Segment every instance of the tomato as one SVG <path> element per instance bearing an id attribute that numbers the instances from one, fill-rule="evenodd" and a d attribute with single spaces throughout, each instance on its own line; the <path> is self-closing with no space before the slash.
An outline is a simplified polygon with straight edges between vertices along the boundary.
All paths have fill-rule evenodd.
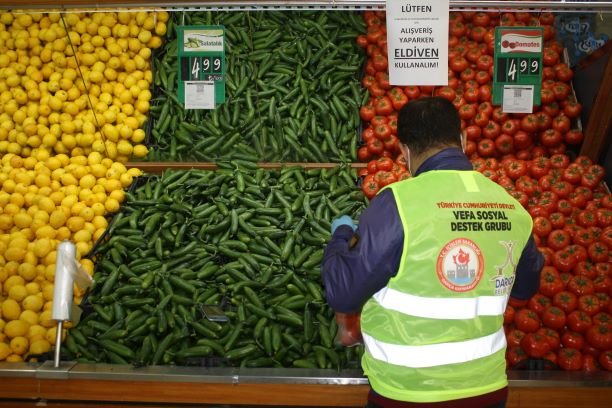
<path id="1" fill-rule="evenodd" d="M 479 100 L 482 102 L 491 101 L 492 93 L 492 89 L 491 85 L 487 84 L 484 84 L 479 87 Z M 486 56 L 482 55 L 481 58 Z M 488 57 L 493 58 L 487 55 L 486 57 Z"/>
<path id="2" fill-rule="evenodd" d="M 566 83 L 557 82 L 553 88 L 553 91 L 555 95 L 555 97 L 558 101 L 562 101 L 566 99 L 569 95 L 571 91 L 571 88 Z"/>
<path id="3" fill-rule="evenodd" d="M 612 280 L 609 276 L 603 275 L 599 275 L 594 278 L 593 283 L 596 292 L 607 293 L 611 293 L 610 291 L 612 288 Z"/>
<path id="4" fill-rule="evenodd" d="M 365 146 L 363 146 L 358 149 L 357 153 L 359 160 L 363 162 L 367 161 L 370 157 L 371 156 L 370 153 L 369 149 Z"/>
<path id="5" fill-rule="evenodd" d="M 386 96 L 381 96 L 376 100 L 375 105 L 375 110 L 377 115 L 381 115 L 382 116 L 391 114 L 393 111 L 393 107 L 390 98 Z"/>
<path id="6" fill-rule="evenodd" d="M 374 134 L 376 138 L 380 140 L 384 140 L 390 137 L 392 133 L 391 128 L 387 123 L 383 123 L 374 127 Z"/>
<path id="7" fill-rule="evenodd" d="M 378 159 L 377 159 L 375 163 L 377 170 L 384 171 L 390 171 L 393 169 L 394 161 L 391 159 L 387 157 L 382 157 Z"/>
<path id="8" fill-rule="evenodd" d="M 569 245 L 570 241 L 570 237 L 569 233 L 563 230 L 554 230 L 548 235 L 547 242 L 548 246 L 555 250 L 559 250 L 564 248 Z"/>
<path id="9" fill-rule="evenodd" d="M 561 335 L 561 343 L 564 347 L 568 348 L 583 349 L 585 344 L 585 340 L 584 335 L 578 332 L 573 331 L 569 330 L 565 330 Z"/>
<path id="10" fill-rule="evenodd" d="M 514 320 L 515 312 L 515 308 L 510 305 L 507 305 L 503 315 L 504 317 L 504 324 L 511 324 Z"/>
<path id="11" fill-rule="evenodd" d="M 527 333 L 524 337 L 521 342 L 521 346 L 525 352 L 529 357 L 536 358 L 541 358 L 548 352 L 552 349 L 550 344 L 545 337 L 537 333 Z"/>
<path id="12" fill-rule="evenodd" d="M 361 187 L 364 194 L 368 199 L 371 199 L 376 195 L 380 188 L 378 184 L 374 178 L 373 175 L 368 175 L 364 180 Z"/>
<path id="13" fill-rule="evenodd" d="M 379 155 L 383 152 L 384 148 L 384 146 L 380 140 L 376 138 L 371 140 L 365 145 L 367 146 L 367 150 L 370 154 L 375 156 Z M 367 160 L 363 160 L 361 161 L 365 161 Z"/>
<path id="14" fill-rule="evenodd" d="M 519 346 L 513 346 L 515 347 L 510 347 L 507 351 L 506 357 L 509 367 L 515 367 L 523 362 L 527 361 L 528 357 L 524 350 Z"/>
<path id="15" fill-rule="evenodd" d="M 589 354 L 585 354 L 584 356 L 583 354 L 583 365 L 581 370 L 585 372 L 594 372 L 600 370 L 600 366 L 598 362 L 597 357 L 594 356 Z"/>
<path id="16" fill-rule="evenodd" d="M 569 101 L 563 108 L 563 112 L 570 118 L 577 118 L 580 114 L 582 110 L 582 106 L 580 103 L 573 101 Z"/>
<path id="17" fill-rule="evenodd" d="M 456 94 L 455 90 L 452 88 L 448 86 L 443 86 L 439 88 L 438 88 L 435 93 L 436 95 L 444 98 L 452 102 L 455 100 Z"/>
<path id="18" fill-rule="evenodd" d="M 598 360 L 600 364 L 603 369 L 608 371 L 612 371 L 612 350 L 604 350 L 599 356 Z"/>
<path id="19" fill-rule="evenodd" d="M 607 262 L 609 259 L 609 251 L 607 245 L 600 241 L 592 242 L 588 247 L 588 254 L 590 259 L 594 262 Z"/>
<path id="20" fill-rule="evenodd" d="M 612 330 L 609 326 L 605 325 L 592 325 L 586 332 L 586 338 L 589 344 L 598 349 L 606 351 L 612 349 Z"/>
<path id="21" fill-rule="evenodd" d="M 476 125 L 470 125 L 466 127 L 465 132 L 467 140 L 474 141 L 478 141 L 480 138 L 482 132 L 481 131 L 481 127 L 480 127 Z"/>
<path id="22" fill-rule="evenodd" d="M 565 133 L 570 130 L 571 125 L 571 121 L 569 117 L 562 113 L 558 115 L 553 119 L 552 124 L 553 129 L 554 129 L 561 133 Z"/>
<path id="23" fill-rule="evenodd" d="M 578 305 L 578 299 L 577 295 L 571 292 L 566 290 L 562 290 L 554 295 L 552 301 L 553 305 L 564 311 L 565 313 L 569 313 L 577 309 Z"/>
<path id="24" fill-rule="evenodd" d="M 556 350 L 560 347 L 561 343 L 561 339 L 559 333 L 555 330 L 551 329 L 547 327 L 541 327 L 536 333 L 544 337 L 549 344 L 552 350 Z"/>
<path id="25" fill-rule="evenodd" d="M 533 139 L 531 135 L 523 130 L 517 130 L 517 131 L 514 135 L 514 146 L 518 149 L 526 149 L 533 145 Z M 520 127 L 520 123 L 519 121 L 519 125 Z"/>
<path id="26" fill-rule="evenodd" d="M 562 134 L 558 131 L 554 129 L 547 129 L 540 134 L 540 140 L 542 144 L 546 147 L 551 148 L 559 146 L 563 140 Z"/>
<path id="27" fill-rule="evenodd" d="M 569 166 L 570 162 L 569 158 L 567 155 L 561 154 L 555 154 L 550 157 L 550 161 L 552 169 L 553 168 L 565 168 Z"/>
<path id="28" fill-rule="evenodd" d="M 488 139 L 483 139 L 478 142 L 477 148 L 478 154 L 482 157 L 490 157 L 494 155 L 495 153 L 495 146 L 494 142 Z"/>
<path id="29" fill-rule="evenodd" d="M 521 160 L 513 160 L 508 162 L 507 166 L 504 166 L 504 169 L 508 177 L 516 181 L 519 177 L 526 175 L 528 170 L 526 161 Z"/>
<path id="30" fill-rule="evenodd" d="M 375 110 L 373 106 L 365 105 L 360 108 L 360 116 L 362 120 L 367 121 L 371 120 L 375 115 L 376 114 Z"/>
<path id="31" fill-rule="evenodd" d="M 595 212 L 597 223 L 601 228 L 606 228 L 612 225 L 612 210 L 607 208 L 598 208 Z M 604 239 L 604 244 L 609 247 L 612 240 L 612 230 L 607 230 L 610 231 L 607 233 L 609 240 L 606 242 Z"/>
<path id="32" fill-rule="evenodd" d="M 460 37 L 464 36 L 467 32 L 467 26 L 460 21 L 452 21 L 449 28 L 449 33 L 451 36 Z"/>
<path id="33" fill-rule="evenodd" d="M 535 234 L 543 238 L 544 238 L 549 235 L 552 230 L 552 226 L 550 222 L 547 218 L 543 217 L 536 217 L 533 221 L 533 230 Z"/>
<path id="34" fill-rule="evenodd" d="M 553 257 L 553 266 L 561 272 L 565 272 L 567 273 L 572 271 L 578 261 L 577 262 L 576 258 L 566 249 L 556 251 Z"/>
<path id="35" fill-rule="evenodd" d="M 569 328 L 573 331 L 581 333 L 585 332 L 592 324 L 592 319 L 588 314 L 581 310 L 574 310 L 568 314 L 566 320 L 568 328 Z"/>
<path id="36" fill-rule="evenodd" d="M 392 172 L 388 171 L 380 171 L 376 174 L 375 178 L 378 184 L 381 188 L 393 183 L 397 181 L 396 177 Z"/>
<path id="37" fill-rule="evenodd" d="M 546 47 L 544 48 L 543 57 L 543 61 L 544 65 L 548 66 L 552 66 L 556 65 L 559 61 L 559 54 L 551 48 Z"/>
<path id="38" fill-rule="evenodd" d="M 537 331 L 540 327 L 540 319 L 537 314 L 537 313 L 529 309 L 521 309 L 516 312 L 514 322 L 517 328 L 522 331 L 526 333 L 532 333 Z"/>
<path id="39" fill-rule="evenodd" d="M 579 350 L 572 348 L 561 348 L 558 353 L 558 366 L 567 371 L 577 371 L 581 369 L 583 364 L 583 358 L 582 354 Z"/>
<path id="40" fill-rule="evenodd" d="M 537 131 L 538 130 L 538 126 L 537 117 L 535 114 L 528 114 L 522 118 L 520 124 L 520 128 L 524 131 L 528 133 L 532 133 Z"/>
<path id="41" fill-rule="evenodd" d="M 542 110 L 552 117 L 556 117 L 559 114 L 560 110 L 559 104 L 555 101 L 556 102 L 548 103 L 541 107 Z"/>
<path id="42" fill-rule="evenodd" d="M 573 276 L 568 284 L 567 289 L 578 296 L 586 295 L 594 293 L 594 286 L 592 280 L 587 277 L 578 275 L 580 276 Z"/>
<path id="43" fill-rule="evenodd" d="M 490 83 L 491 79 L 491 77 L 489 73 L 485 70 L 480 70 L 476 72 L 475 76 L 475 80 L 478 85 L 482 85 Z"/>
<path id="44" fill-rule="evenodd" d="M 540 293 L 536 293 L 534 296 L 529 299 L 528 304 L 528 308 L 533 311 L 540 315 L 544 312 L 544 310 L 551 306 L 551 300 L 547 297 Z"/>
<path id="45" fill-rule="evenodd" d="M 383 55 L 375 55 L 373 61 L 373 65 L 377 72 L 378 71 L 386 71 L 388 67 L 388 63 L 387 59 L 388 58 Z"/>
<path id="46" fill-rule="evenodd" d="M 509 348 L 510 347 L 520 346 L 520 344 L 526 333 L 521 330 L 517 329 L 512 329 L 506 334 L 506 338 L 507 342 Z"/>
<path id="47" fill-rule="evenodd" d="M 459 73 L 467 69 L 468 68 L 470 63 L 462 56 L 457 56 L 449 61 L 449 68 L 453 71 Z"/>
<path id="48" fill-rule="evenodd" d="M 600 312 L 593 316 L 592 320 L 594 325 L 604 325 L 609 327 L 612 323 L 612 316 L 609 314 L 605 312 Z"/>
<path id="49" fill-rule="evenodd" d="M 553 91 L 549 88 L 542 88 L 541 90 L 541 94 L 540 96 L 542 105 L 543 104 L 549 104 L 555 101 L 555 96 Z"/>
<path id="50" fill-rule="evenodd" d="M 578 308 L 590 316 L 597 314 L 601 309 L 601 304 L 598 297 L 593 294 L 586 294 L 580 296 L 578 300 Z"/>

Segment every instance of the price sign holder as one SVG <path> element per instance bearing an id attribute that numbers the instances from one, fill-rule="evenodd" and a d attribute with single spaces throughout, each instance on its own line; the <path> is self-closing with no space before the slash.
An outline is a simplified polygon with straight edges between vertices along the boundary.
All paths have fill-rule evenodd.
<path id="1" fill-rule="evenodd" d="M 210 26 L 196 25 L 194 26 L 181 26 L 177 27 L 178 55 L 178 99 L 184 104 L 186 109 L 215 109 L 216 106 L 225 102 L 225 66 L 224 43 L 224 26 Z"/>
<path id="2" fill-rule="evenodd" d="M 524 112 L 528 110 L 532 112 L 532 105 L 540 105 L 542 74 L 543 27 L 496 27 L 495 34 L 494 71 L 493 86 L 493 105 L 504 105 L 504 112 Z M 527 90 L 527 95 L 532 101 L 527 100 L 523 90 Z"/>

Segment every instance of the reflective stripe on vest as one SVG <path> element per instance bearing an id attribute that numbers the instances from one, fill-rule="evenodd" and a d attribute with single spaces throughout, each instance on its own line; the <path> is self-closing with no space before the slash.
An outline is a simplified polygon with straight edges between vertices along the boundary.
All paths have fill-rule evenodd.
<path id="1" fill-rule="evenodd" d="M 413 368 L 431 367 L 442 365 L 461 363 L 492 355 L 506 346 L 505 330 L 503 328 L 490 335 L 465 341 L 417 346 L 411 346 L 391 344 L 380 341 L 364 333 L 363 339 L 368 352 L 376 359 L 391 364 Z"/>
<path id="2" fill-rule="evenodd" d="M 503 314 L 508 300 L 508 296 L 482 296 L 474 298 L 443 298 L 421 297 L 401 292 L 392 288 L 386 287 L 372 296 L 380 305 L 386 309 L 398 311 L 404 314 L 419 317 L 437 319 L 472 319 L 479 316 L 494 316 Z"/>

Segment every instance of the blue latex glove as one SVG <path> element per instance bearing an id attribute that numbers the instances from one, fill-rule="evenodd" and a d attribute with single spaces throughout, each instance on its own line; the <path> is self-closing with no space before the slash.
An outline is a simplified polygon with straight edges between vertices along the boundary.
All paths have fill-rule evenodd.
<path id="1" fill-rule="evenodd" d="M 332 235 L 339 226 L 344 225 L 350 226 L 353 230 L 354 232 L 357 228 L 358 227 L 356 225 L 350 217 L 346 215 L 343 215 L 333 220 L 331 226 L 331 231 Z"/>

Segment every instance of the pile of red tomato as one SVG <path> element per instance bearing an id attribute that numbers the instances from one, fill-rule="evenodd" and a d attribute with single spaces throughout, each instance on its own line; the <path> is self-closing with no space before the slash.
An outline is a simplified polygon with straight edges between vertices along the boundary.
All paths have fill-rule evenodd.
<path id="1" fill-rule="evenodd" d="M 562 369 L 591 371 L 601 368 L 612 371 L 612 284 L 611 267 L 612 231 L 612 197 L 602 185 L 603 168 L 582 155 L 572 163 L 566 154 L 555 154 L 550 157 L 540 156 L 531 160 L 483 158 L 473 160 L 474 168 L 504 187 L 527 209 L 533 218 L 533 231 L 536 244 L 545 258 L 545 265 L 541 272 L 540 288 L 538 293 L 527 301 L 522 302 L 511 299 L 504 316 L 508 345 L 508 365 L 513 367 L 532 359 L 545 359 Z"/>
<path id="2" fill-rule="evenodd" d="M 554 39 L 553 14 L 459 12 L 450 14 L 449 61 L 449 86 L 393 86 L 389 85 L 385 19 L 384 12 L 366 11 L 364 16 L 369 32 L 356 40 L 367 51 L 368 59 L 362 84 L 370 93 L 370 99 L 359 111 L 365 127 L 362 133 L 363 146 L 358 151 L 360 160 L 369 164 L 361 172 L 362 190 L 371 199 L 381 187 L 410 176 L 398 147 L 397 130 L 397 113 L 408 101 L 424 96 L 438 95 L 449 99 L 458 109 L 462 128 L 467 136 L 466 153 L 476 169 L 508 190 L 533 216 L 535 241 L 545 258 L 539 293 L 526 302 L 511 301 L 504 316 L 508 344 L 507 359 L 509 367 L 519 367 L 526 362 L 536 360 L 548 361 L 564 370 L 612 370 L 612 277 L 611 273 L 612 235 L 612 196 L 603 188 L 604 169 L 582 156 L 571 162 L 567 148 L 582 143 L 583 133 L 574 126 L 582 109 L 571 93 L 572 70 L 561 61 L 562 48 Z M 545 42 L 541 105 L 531 114 L 507 114 L 491 104 L 494 26 L 543 26 Z"/>

